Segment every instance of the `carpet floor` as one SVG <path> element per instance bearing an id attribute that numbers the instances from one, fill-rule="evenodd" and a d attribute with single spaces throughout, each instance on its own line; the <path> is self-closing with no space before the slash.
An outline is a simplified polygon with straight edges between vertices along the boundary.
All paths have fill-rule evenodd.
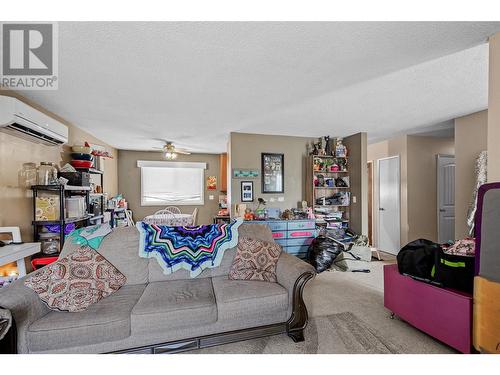
<path id="1" fill-rule="evenodd" d="M 188 352 L 192 354 L 250 354 L 254 353 L 285 354 L 310 354 L 314 353 L 335 354 L 363 354 L 406 353 L 410 354 L 425 353 L 456 353 L 453 349 L 445 345 L 397 318 L 391 320 L 390 313 L 383 307 L 383 265 L 394 262 L 394 257 L 384 254 L 384 260 L 369 263 L 370 273 L 356 273 L 333 270 L 321 273 L 305 287 L 304 298 L 309 312 L 310 320 L 305 332 L 305 342 L 295 344 L 287 335 L 280 335 L 234 343 Z"/>

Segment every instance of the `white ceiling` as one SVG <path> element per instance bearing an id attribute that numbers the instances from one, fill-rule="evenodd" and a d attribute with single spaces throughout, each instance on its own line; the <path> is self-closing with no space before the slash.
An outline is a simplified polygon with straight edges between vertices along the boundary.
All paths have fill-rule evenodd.
<path id="1" fill-rule="evenodd" d="M 228 134 L 232 131 L 305 136 L 338 135 L 343 136 L 365 130 L 372 141 L 421 127 L 429 131 L 434 124 L 487 108 L 488 36 L 500 30 L 500 22 L 268 22 L 227 23 L 221 22 L 89 23 L 65 22 L 59 24 L 59 89 L 55 91 L 22 92 L 30 98 L 117 148 L 146 150 L 161 144 L 153 138 L 163 138 L 197 152 L 220 152 L 225 150 Z"/>

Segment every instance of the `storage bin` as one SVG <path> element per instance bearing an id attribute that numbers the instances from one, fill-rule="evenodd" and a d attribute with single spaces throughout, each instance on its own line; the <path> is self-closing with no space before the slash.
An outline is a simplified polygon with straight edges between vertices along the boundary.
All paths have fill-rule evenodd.
<path id="1" fill-rule="evenodd" d="M 86 210 L 85 198 L 83 197 L 71 197 L 65 199 L 66 211 L 66 217 L 69 218 L 79 218 L 85 216 Z"/>
<path id="2" fill-rule="evenodd" d="M 35 221 L 40 221 L 59 220 L 59 197 L 54 195 L 48 196 L 36 197 L 35 202 Z"/>
<path id="3" fill-rule="evenodd" d="M 90 174 L 86 172 L 82 172 L 78 171 L 76 172 L 59 172 L 59 176 L 64 178 L 68 180 L 68 185 L 75 186 L 90 186 Z"/>
<path id="4" fill-rule="evenodd" d="M 57 254 L 60 252 L 60 244 L 59 235 L 52 233 L 48 232 L 50 233 L 40 233 L 39 236 L 40 241 L 41 245 L 41 252 L 46 255 L 50 255 Z"/>

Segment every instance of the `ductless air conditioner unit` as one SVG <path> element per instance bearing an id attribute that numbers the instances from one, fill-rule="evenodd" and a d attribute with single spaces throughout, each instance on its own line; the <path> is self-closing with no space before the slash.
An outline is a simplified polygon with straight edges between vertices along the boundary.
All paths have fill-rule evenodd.
<path id="1" fill-rule="evenodd" d="M 0 95 L 0 131 L 34 142 L 54 146 L 67 143 L 68 139 L 68 127 L 62 123 L 17 99 L 12 97 Z"/>

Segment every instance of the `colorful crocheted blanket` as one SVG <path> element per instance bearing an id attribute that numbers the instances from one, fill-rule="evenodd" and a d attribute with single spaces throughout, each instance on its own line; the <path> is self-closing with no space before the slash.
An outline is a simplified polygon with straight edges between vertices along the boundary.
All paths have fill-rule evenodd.
<path id="1" fill-rule="evenodd" d="M 181 269 L 190 271 L 190 277 L 196 277 L 205 269 L 220 266 L 225 250 L 236 246 L 238 242 L 238 228 L 243 220 L 238 220 L 229 224 L 217 224 L 188 227 L 189 226 L 165 226 L 140 222 L 136 223 L 140 235 L 139 256 L 145 258 L 155 257 L 166 275 Z"/>

